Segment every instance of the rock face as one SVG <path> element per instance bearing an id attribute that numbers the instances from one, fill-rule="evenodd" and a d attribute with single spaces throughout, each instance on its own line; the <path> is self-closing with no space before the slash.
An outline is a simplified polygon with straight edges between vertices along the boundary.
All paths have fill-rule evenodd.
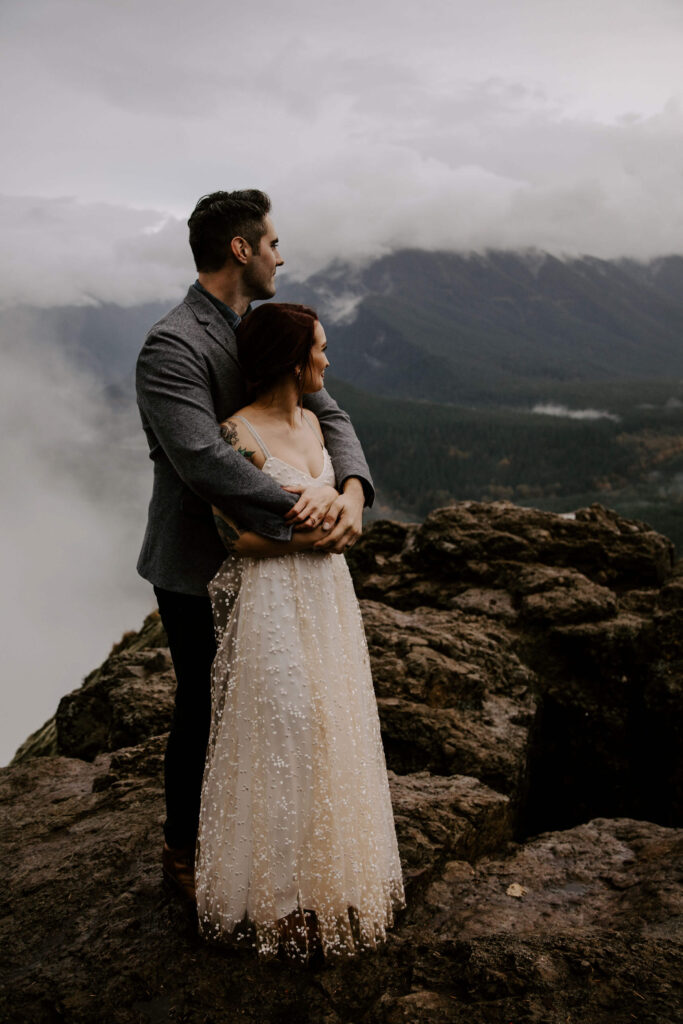
<path id="1" fill-rule="evenodd" d="M 61 702 L 56 716 L 23 745 L 11 766 L 0 773 L 0 798 L 6 818 L 2 841 L 9 891 L 0 922 L 6 965 L 0 1019 L 14 1022 L 144 1024 L 157 1021 L 339 1024 L 550 1022 L 672 1024 L 680 1019 L 682 810 L 681 737 L 683 578 L 667 539 L 596 506 L 566 518 L 503 504 L 464 503 L 434 512 L 421 526 L 384 522 L 373 523 L 349 557 L 366 624 L 409 904 L 381 952 L 312 973 L 200 943 L 191 914 L 161 886 L 162 760 L 174 678 L 158 616 L 116 645 L 107 661 Z"/>

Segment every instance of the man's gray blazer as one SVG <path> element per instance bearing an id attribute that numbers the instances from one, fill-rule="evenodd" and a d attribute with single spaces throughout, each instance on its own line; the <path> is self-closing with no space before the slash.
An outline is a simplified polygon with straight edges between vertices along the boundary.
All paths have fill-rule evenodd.
<path id="1" fill-rule="evenodd" d="M 226 554 L 213 522 L 210 504 L 216 505 L 242 525 L 271 539 L 288 540 L 292 531 L 282 518 L 297 499 L 232 448 L 221 436 L 219 424 L 247 402 L 244 378 L 238 362 L 235 335 L 221 313 L 199 290 L 191 286 L 184 301 L 165 316 L 150 331 L 138 358 L 136 380 L 138 403 L 154 466 L 154 482 L 147 527 L 137 567 L 140 575 L 162 589 L 205 596 L 208 582 L 216 573 Z M 305 397 L 305 403 L 319 418 L 335 470 L 339 489 L 350 476 L 361 478 L 369 505 L 374 496 L 370 473 L 360 445 L 348 417 L 325 391 Z"/>

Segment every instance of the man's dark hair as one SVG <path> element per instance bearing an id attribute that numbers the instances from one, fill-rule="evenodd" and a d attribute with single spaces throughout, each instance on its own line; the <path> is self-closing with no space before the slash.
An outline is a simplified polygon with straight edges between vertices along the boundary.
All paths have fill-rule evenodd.
<path id="1" fill-rule="evenodd" d="M 299 304 L 267 302 L 258 307 L 243 318 L 236 330 L 236 337 L 239 360 L 252 398 L 268 390 L 282 378 L 299 367 L 303 370 L 309 365 L 311 350 L 315 341 L 314 331 L 318 316 L 313 308 Z M 304 376 L 303 371 L 297 381 L 299 403 L 303 396 Z"/>
<path id="2" fill-rule="evenodd" d="M 220 270 L 227 262 L 232 238 L 242 236 L 254 250 L 258 249 L 260 240 L 266 230 L 265 219 L 271 208 L 270 199 L 263 191 L 252 189 L 229 192 L 219 191 L 201 197 L 188 221 L 190 245 L 198 272 L 214 272 Z"/>

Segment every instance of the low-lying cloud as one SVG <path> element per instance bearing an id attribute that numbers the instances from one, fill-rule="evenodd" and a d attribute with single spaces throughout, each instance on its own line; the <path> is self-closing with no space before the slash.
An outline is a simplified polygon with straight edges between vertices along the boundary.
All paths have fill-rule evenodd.
<path id="1" fill-rule="evenodd" d="M 3 372 L 0 376 L 0 429 L 3 438 L 0 472 L 4 484 L 0 536 L 4 582 L 0 592 L 0 612 L 4 626 L 2 662 L 5 700 L 0 730 L 0 765 L 9 760 L 20 743 L 55 711 L 60 697 L 79 685 L 85 675 L 101 661 L 125 629 L 139 628 L 143 615 L 155 606 L 151 589 L 135 575 L 135 560 L 143 529 L 150 482 L 144 438 L 140 430 L 131 435 L 126 424 L 120 424 L 102 396 L 99 385 L 68 361 L 55 345 L 40 345 L 18 334 L 3 337 Z"/>
<path id="2" fill-rule="evenodd" d="M 24 304 L 43 308 L 108 302 L 129 306 L 172 296 L 185 287 L 193 272 L 191 255 L 186 240 L 187 229 L 179 220 L 155 210 L 139 210 L 102 203 L 80 203 L 72 199 L 48 199 L 0 196 L 0 230 L 5 244 L 0 252 L 0 305 L 7 307 Z"/>
<path id="3" fill-rule="evenodd" d="M 270 190 L 285 266 L 281 273 L 299 281 L 339 260 L 358 265 L 402 248 L 455 251 L 534 248 L 558 255 L 648 259 L 681 251 L 683 215 L 682 160 L 679 141 L 683 133 L 683 112 L 676 107 L 650 124 L 568 127 L 581 157 L 572 160 L 570 143 L 549 125 L 539 125 L 536 135 L 509 124 L 507 146 L 525 145 L 527 166 L 507 167 L 497 138 L 479 164 L 423 155 L 409 144 L 366 147 L 361 142 L 333 155 L 292 166 L 278 175 L 254 169 L 237 179 L 225 174 L 211 178 L 212 187 L 256 185 Z M 0 197 L 0 231 L 7 242 L 0 260 L 0 304 L 65 305 L 104 301 L 127 305 L 179 296 L 195 276 L 185 223 L 200 188 L 188 193 L 187 212 L 182 218 L 160 207 L 141 210 L 119 205 L 34 197 Z M 456 147 L 463 161 L 467 155 L 465 145 Z"/>
<path id="4" fill-rule="evenodd" d="M 582 409 L 571 409 L 564 405 L 553 403 L 538 403 L 533 407 L 531 411 L 536 414 L 587 421 L 593 421 L 603 419 L 615 422 L 620 422 L 620 417 L 616 414 L 607 411 L 590 408 Z"/>

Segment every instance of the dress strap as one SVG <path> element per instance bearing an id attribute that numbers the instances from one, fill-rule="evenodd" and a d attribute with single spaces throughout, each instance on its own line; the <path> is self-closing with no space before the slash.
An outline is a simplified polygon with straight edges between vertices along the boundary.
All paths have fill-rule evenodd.
<path id="1" fill-rule="evenodd" d="M 314 434 L 318 443 L 320 443 L 322 448 L 324 448 L 324 442 L 321 441 L 317 431 L 312 423 L 306 415 L 302 409 L 302 416 L 304 420 L 308 425 L 311 430 Z"/>
<path id="2" fill-rule="evenodd" d="M 270 458 L 270 452 L 259 434 L 244 416 L 240 415 L 235 415 L 233 418 L 243 422 L 254 439 L 261 448 L 266 459 Z"/>

